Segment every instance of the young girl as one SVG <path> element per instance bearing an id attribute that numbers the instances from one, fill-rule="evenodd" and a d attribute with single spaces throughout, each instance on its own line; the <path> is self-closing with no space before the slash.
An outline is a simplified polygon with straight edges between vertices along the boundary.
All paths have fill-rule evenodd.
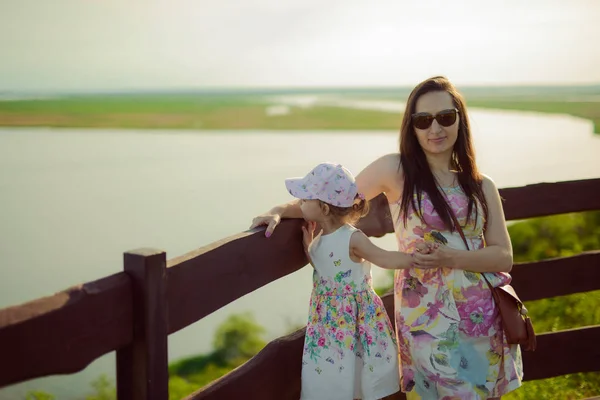
<path id="1" fill-rule="evenodd" d="M 300 200 L 303 217 L 308 223 L 308 228 L 303 227 L 304 245 L 310 262 L 314 268 L 312 293 L 302 363 L 302 386 L 301 399 L 310 400 L 322 399 L 326 400 L 379 399 L 399 391 L 398 352 L 392 326 L 382 301 L 372 288 L 371 277 L 371 262 L 385 268 L 396 269 L 410 267 L 411 257 L 403 253 L 383 250 L 373 244 L 366 235 L 350 224 L 366 214 L 367 204 L 362 195 L 358 194 L 354 178 L 350 172 L 340 165 L 325 163 L 319 165 L 303 178 L 287 179 L 285 183 L 289 192 Z M 322 231 L 313 239 L 316 223 L 322 227 Z"/>

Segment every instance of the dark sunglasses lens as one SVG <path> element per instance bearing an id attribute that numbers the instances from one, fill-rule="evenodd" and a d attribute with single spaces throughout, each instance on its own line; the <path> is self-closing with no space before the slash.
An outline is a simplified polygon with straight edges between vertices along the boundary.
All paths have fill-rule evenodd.
<path id="1" fill-rule="evenodd" d="M 437 115 L 436 118 L 437 121 L 441 126 L 448 127 L 454 124 L 456 120 L 457 114 L 455 110 L 451 110 L 451 111 L 444 112 Z"/>
<path id="2" fill-rule="evenodd" d="M 413 118 L 413 124 L 415 128 L 420 129 L 426 129 L 430 127 L 432 123 L 434 117 L 430 116 L 421 115 Z"/>

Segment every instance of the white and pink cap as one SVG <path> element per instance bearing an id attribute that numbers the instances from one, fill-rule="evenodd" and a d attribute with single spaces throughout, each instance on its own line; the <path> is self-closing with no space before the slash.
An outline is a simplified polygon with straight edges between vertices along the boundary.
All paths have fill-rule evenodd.
<path id="1" fill-rule="evenodd" d="M 303 178 L 291 178 L 285 180 L 286 187 L 291 195 L 297 198 L 306 200 L 313 199 L 317 199 L 334 206 L 343 207 L 351 207 L 354 203 L 358 192 L 354 177 L 351 172 L 339 164 L 327 163 L 322 163 L 317 166 Z"/>

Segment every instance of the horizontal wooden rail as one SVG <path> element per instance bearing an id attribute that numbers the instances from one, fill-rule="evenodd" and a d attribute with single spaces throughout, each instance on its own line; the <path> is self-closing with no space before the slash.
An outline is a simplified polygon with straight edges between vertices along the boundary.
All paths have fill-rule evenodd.
<path id="1" fill-rule="evenodd" d="M 307 261 L 303 251 L 301 225 L 301 220 L 289 220 L 279 226 L 276 234 L 267 240 L 262 232 L 244 232 L 169 261 L 168 266 L 168 299 L 169 333 L 175 332 L 193 323 L 229 303 L 273 281 L 296 271 L 306 265 Z"/>
<path id="2" fill-rule="evenodd" d="M 568 181 L 553 183 L 540 183 L 519 187 L 499 189 L 500 194 L 504 200 L 505 214 L 507 220 L 514 220 L 575 212 L 600 210 L 600 179 L 589 179 L 587 180 Z"/>
<path id="3" fill-rule="evenodd" d="M 505 219 L 510 220 L 515 220 L 574 212 L 600 210 L 600 179 L 595 179 L 535 184 L 519 187 L 498 189 L 504 202 Z M 359 226 L 364 232 L 370 236 L 380 237 L 388 233 L 394 233 L 393 223 L 388 205 L 388 200 L 382 193 L 370 202 L 372 210 L 365 218 L 360 221 Z"/>
<path id="4" fill-rule="evenodd" d="M 300 398 L 301 359 L 304 343 L 305 328 L 271 342 L 255 356 L 246 363 L 186 398 L 198 400 L 237 399 L 249 398 L 249 394 L 252 394 L 252 398 L 268 400 L 273 399 L 292 399 L 296 400 Z"/>
<path id="5" fill-rule="evenodd" d="M 513 286 L 523 301 L 553 297 L 596 290 L 600 290 L 600 251 L 590 251 L 573 256 L 526 263 L 516 263 L 511 272 Z"/>
<path id="6" fill-rule="evenodd" d="M 524 380 L 533 380 L 544 379 L 569 374 L 583 372 L 600 372 L 600 348 L 598 344 L 600 336 L 600 325 L 596 326 L 580 328 L 537 335 L 537 348 L 535 352 L 523 352 L 523 361 L 526 366 Z"/>
<path id="7" fill-rule="evenodd" d="M 0 310 L 0 387 L 10 384 L 53 374 L 73 373 L 81 370 L 98 357 L 127 345 L 132 339 L 132 319 L 131 286 L 129 278 L 122 272 L 102 279 L 71 288 L 62 292 L 21 305 Z"/>

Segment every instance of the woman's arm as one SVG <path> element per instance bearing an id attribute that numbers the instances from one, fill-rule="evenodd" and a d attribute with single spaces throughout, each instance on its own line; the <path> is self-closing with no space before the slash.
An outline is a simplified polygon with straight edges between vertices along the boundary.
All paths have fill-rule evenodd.
<path id="1" fill-rule="evenodd" d="M 474 272 L 510 272 L 513 262 L 512 247 L 505 220 L 500 195 L 493 181 L 487 177 L 483 179 L 483 191 L 488 204 L 488 211 L 487 228 L 484 234 L 486 245 L 483 249 L 467 251 L 454 249 L 441 245 L 434 249 L 428 254 L 415 254 L 415 266 L 420 267 L 426 266 L 431 267 L 448 267 L 466 270 Z"/>
<path id="2" fill-rule="evenodd" d="M 289 218 L 302 218 L 302 213 L 300 207 L 300 200 L 296 199 L 286 203 L 276 206 L 268 212 L 274 214 L 278 214 L 282 219 Z"/>
<path id="3" fill-rule="evenodd" d="M 393 153 L 381 157 L 374 161 L 362 170 L 356 177 L 356 182 L 359 193 L 361 193 L 365 196 L 366 200 L 370 200 L 376 197 L 381 193 L 385 193 L 390 199 L 394 200 L 399 197 L 401 189 L 401 178 L 402 174 L 399 168 L 400 164 L 400 159 L 399 154 Z"/>
<path id="4" fill-rule="evenodd" d="M 357 231 L 352 234 L 350 241 L 350 253 L 359 259 L 364 259 L 384 269 L 405 269 L 411 267 L 412 257 L 408 254 L 397 251 L 389 251 L 382 249 L 371 242 L 371 241 L 362 231 Z"/>
<path id="5" fill-rule="evenodd" d="M 356 182 L 359 193 L 364 194 L 366 199 L 369 200 L 384 192 L 390 195 L 396 196 L 397 188 L 395 183 L 398 178 L 399 154 L 389 154 L 376 160 L 366 167 L 356 178 Z M 253 229 L 262 225 L 267 225 L 265 232 L 265 237 L 270 237 L 273 232 L 282 219 L 289 218 L 302 218 L 299 200 L 294 200 L 287 203 L 276 206 L 267 212 L 254 218 L 249 229 Z"/>

